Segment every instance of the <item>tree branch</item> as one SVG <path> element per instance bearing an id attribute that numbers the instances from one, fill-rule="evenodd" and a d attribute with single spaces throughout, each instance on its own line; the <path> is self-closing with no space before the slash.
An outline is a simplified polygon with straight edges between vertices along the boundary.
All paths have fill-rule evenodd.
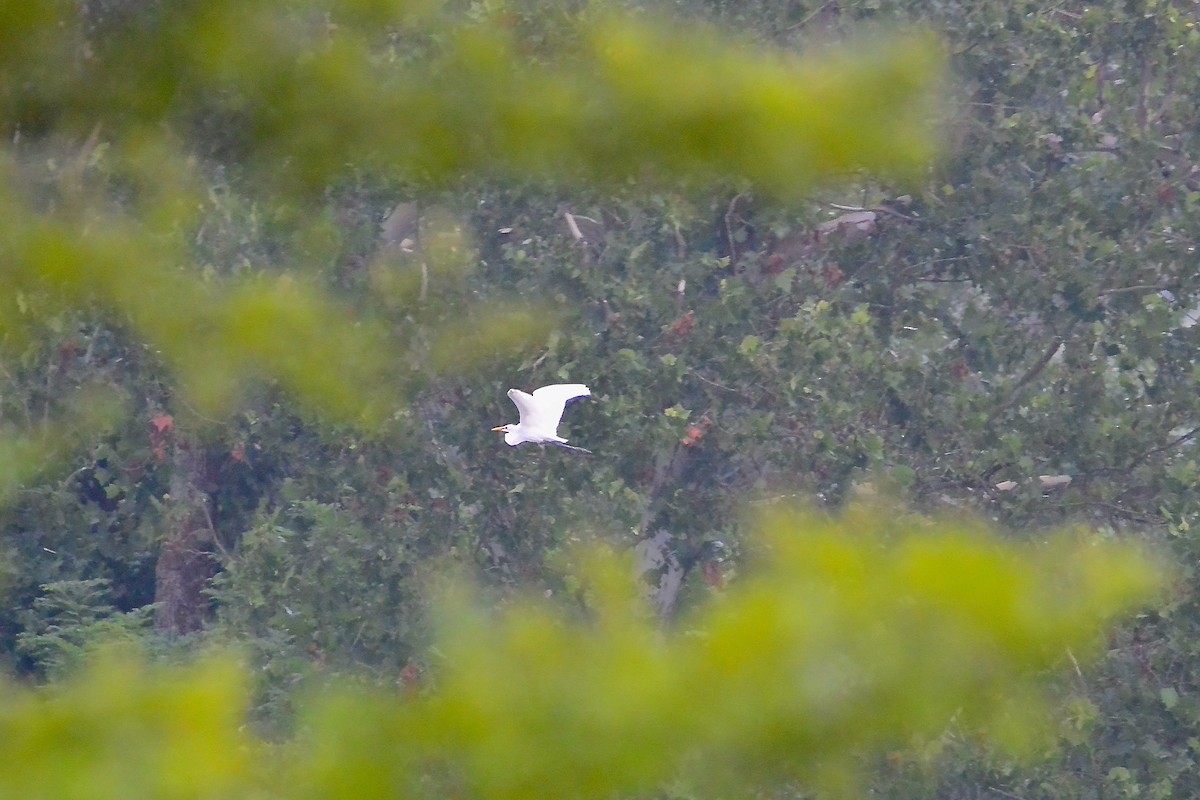
<path id="1" fill-rule="evenodd" d="M 1061 337 L 1056 337 L 1049 348 L 1039 359 L 1017 382 L 1008 398 L 995 409 L 986 421 L 985 426 L 991 426 L 1018 398 L 1022 389 L 1036 378 L 1047 366 L 1063 345 L 1065 340 Z"/>

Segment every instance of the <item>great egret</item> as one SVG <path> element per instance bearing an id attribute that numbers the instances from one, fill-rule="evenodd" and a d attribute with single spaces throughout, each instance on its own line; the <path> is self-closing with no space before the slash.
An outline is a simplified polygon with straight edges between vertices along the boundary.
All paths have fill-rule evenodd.
<path id="1" fill-rule="evenodd" d="M 531 394 L 512 388 L 506 394 L 519 409 L 520 419 L 519 424 L 509 424 L 493 428 L 494 432 L 505 432 L 504 441 L 511 447 L 525 442 L 532 442 L 540 444 L 551 443 L 570 449 L 590 453 L 585 449 L 567 444 L 567 440 L 557 436 L 557 428 L 563 415 L 566 404 L 573 399 L 592 395 L 589 388 L 582 384 L 555 384 L 538 388 Z"/>

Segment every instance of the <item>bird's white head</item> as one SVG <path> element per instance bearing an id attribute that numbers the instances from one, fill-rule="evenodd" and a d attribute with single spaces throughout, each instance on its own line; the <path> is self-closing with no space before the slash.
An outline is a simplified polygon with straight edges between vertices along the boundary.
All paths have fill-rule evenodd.
<path id="1" fill-rule="evenodd" d="M 494 432 L 505 432 L 505 442 L 511 446 L 514 446 L 520 442 L 517 432 L 518 424 L 506 424 L 506 425 L 495 427 L 491 429 Z"/>

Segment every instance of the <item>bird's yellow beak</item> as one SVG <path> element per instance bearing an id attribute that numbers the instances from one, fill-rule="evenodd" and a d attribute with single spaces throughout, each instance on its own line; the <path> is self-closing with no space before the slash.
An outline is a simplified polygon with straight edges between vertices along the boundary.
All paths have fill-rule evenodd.
<path id="1" fill-rule="evenodd" d="M 499 426 L 491 429 L 494 432 L 503 432 L 504 430 L 504 426 Z"/>

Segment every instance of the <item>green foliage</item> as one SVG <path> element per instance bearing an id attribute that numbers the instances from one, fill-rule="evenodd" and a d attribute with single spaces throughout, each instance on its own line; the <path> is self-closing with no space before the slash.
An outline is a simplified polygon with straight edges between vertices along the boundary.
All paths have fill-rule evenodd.
<path id="1" fill-rule="evenodd" d="M 289 700 L 275 691 L 281 685 L 294 689 L 296 682 L 315 678 L 324 669 L 394 675 L 412 658 L 414 644 L 422 639 L 412 630 L 423 617 L 419 592 L 432 565 L 420 563 L 413 540 L 398 535 L 384 542 L 349 515 L 333 506 L 303 500 L 258 519 L 242 537 L 236 555 L 227 560 L 214 583 L 213 594 L 222 611 L 218 639 L 228 639 L 250 650 L 261 669 L 262 698 L 259 717 L 277 725 L 286 718 Z"/>
<path id="2" fill-rule="evenodd" d="M 686 784 L 699 793 L 766 787 L 782 774 L 833 787 L 848 786 L 862 754 L 902 742 L 911 734 L 940 730 L 954 714 L 1011 747 L 1027 743 L 1039 714 L 1033 687 L 1017 688 L 1035 671 L 1061 659 L 1064 647 L 1095 649 L 1094 625 L 1154 584 L 1153 572 L 1133 554 L 1060 542 L 1057 551 L 999 546 L 984 535 L 962 533 L 961 525 L 929 524 L 915 517 L 890 517 L 881 509 L 860 509 L 836 521 L 812 515 L 780 515 L 768 520 L 751 570 L 723 597 L 690 615 L 679 631 L 664 638 L 629 594 L 627 566 L 606 562 L 583 569 L 587 621 L 570 624 L 534 602 L 494 619 L 457 610 L 447 621 L 452 637 L 439 646 L 449 663 L 428 703 L 429 723 L 418 714 L 414 730 L 433 729 L 432 747 L 465 747 L 469 782 L 490 797 L 516 797 L 539 791 L 559 796 L 596 797 L 652 790 L 682 766 Z"/>
<path id="3" fill-rule="evenodd" d="M 522 308 L 463 316 L 398 342 L 377 304 L 349 307 L 299 271 L 330 257 L 321 211 L 306 203 L 339 179 L 346 165 L 423 185 L 457 183 L 465 173 L 592 180 L 753 178 L 791 195 L 821 173 L 861 166 L 913 169 L 930 155 L 925 110 L 938 69 L 934 51 L 919 40 L 897 40 L 808 60 L 731 45 L 706 32 L 601 13 L 582 15 L 572 45 L 534 59 L 492 13 L 465 23 L 433 4 L 333 3 L 326 9 L 303 3 L 158 4 L 144 14 L 119 7 L 60 2 L 26 9 L 6 4 L 7 35 L 20 40 L 0 61 L 7 79 L 0 97 L 0 124 L 9 142 L 0 161 L 0 249 L 6 264 L 0 287 L 19 312 L 3 314 L 0 331 L 13 342 L 30 341 L 44 320 L 90 306 L 146 347 L 175 376 L 174 395 L 202 418 L 228 415 L 263 381 L 341 419 L 377 426 L 389 417 L 406 382 L 397 378 L 393 353 L 406 352 L 415 370 L 461 368 L 465 352 L 480 358 L 540 329 Z M 261 262 L 234 279 L 197 262 L 188 241 L 204 239 L 205 217 L 229 213 L 206 179 L 224 167 L 235 168 L 279 225 L 273 269 Z"/>
<path id="4" fill-rule="evenodd" d="M 872 790 L 889 797 L 1196 796 L 1196 624 L 1198 364 L 1195 131 L 1200 32 L 1188 3 L 1068 4 L 673 0 L 617 21 L 608 6 L 572 2 L 143 4 L 0 3 L 0 126 L 4 133 L 0 287 L 11 305 L 0 321 L 6 500 L 0 527 L 0 654 L 33 678 L 66 670 L 108 624 L 160 646 L 125 615 L 154 601 L 158 545 L 183 515 L 171 497 L 186 477 L 172 455 L 200 448 L 208 466 L 189 480 L 212 503 L 204 555 L 217 574 L 210 627 L 195 638 L 237 643 L 250 662 L 253 716 L 289 730 L 296 688 L 351 680 L 389 683 L 402 669 L 425 667 L 434 687 L 453 673 L 430 640 L 423 569 L 449 561 L 476 573 L 493 603 L 545 591 L 564 601 L 590 591 L 552 569 L 594 538 L 633 552 L 671 640 L 760 553 L 741 512 L 797 496 L 832 505 L 888 487 L 931 513 L 981 513 L 1028 540 L 1064 520 L 1088 524 L 1095 538 L 1160 541 L 1180 576 L 1159 605 L 1113 631 L 1095 668 L 1056 650 L 1040 764 L 977 751 L 967 726 L 927 722 L 913 738 L 870 729 L 884 756 Z M 503 390 L 565 380 L 589 382 L 596 395 L 567 414 L 568 436 L 598 453 L 593 459 L 500 445 L 486 429 L 512 418 Z M 928 95 L 911 84 L 935 51 L 948 53 L 957 82 L 946 89 L 949 153 L 901 187 L 854 171 L 817 192 L 801 177 L 921 155 Z M 392 713 L 377 699 L 346 704 L 344 764 L 363 764 L 362 779 L 396 786 L 372 764 L 385 738 L 352 738 L 351 722 Z M 920 23 L 941 37 L 914 59 L 907 38 L 836 57 L 811 46 Z M 110 595 L 64 615 L 51 601 L 96 579 L 108 579 Z M 402 209 L 415 221 L 393 240 L 378 224 Z M 887 565 L 870 564 L 885 586 L 900 582 Z M 928 650 L 938 626 L 909 631 Z M 880 59 L 908 60 L 881 80 Z M 904 649 L 899 664 L 937 667 Z M 816 97 L 815 109 L 771 103 Z M 761 792 L 792 796 L 783 779 Z M 1072 600 L 1049 595 L 1036 613 Z M 663 24 L 664 8 L 690 22 Z"/>
<path id="5" fill-rule="evenodd" d="M 859 508 L 837 520 L 813 514 L 779 514 L 766 521 L 750 570 L 725 596 L 695 611 L 676 632 L 664 632 L 637 596 L 627 561 L 596 551 L 576 553 L 577 598 L 565 603 L 526 597 L 499 611 L 485 611 L 462 597 L 442 607 L 437 664 L 427 675 L 427 688 L 399 697 L 379 691 L 323 690 L 309 699 L 301 716 L 302 735 L 269 753 L 243 733 L 244 677 L 220 661 L 153 672 L 124 660 L 104 660 L 78 677 L 42 693 L 20 692 L 0 709 L 0 759 L 20 767 L 0 773 L 3 794 L 51 799 L 73 797 L 86 785 L 90 797 L 202 797 L 265 792 L 277 797 L 441 796 L 464 787 L 480 798 L 555 797 L 595 798 L 651 793 L 670 783 L 689 796 L 718 796 L 768 787 L 783 776 L 840 795 L 857 787 L 865 756 L 941 730 L 953 719 L 1006 748 L 1027 752 L 1045 715 L 1039 673 L 1072 652 L 1084 657 L 1098 650 L 1097 629 L 1146 598 L 1158 583 L 1151 562 L 1130 548 L 1060 536 L 1049 546 L 1002 545 L 982 531 L 964 533 L 960 522 L 933 523 L 880 508 Z"/>
<path id="6" fill-rule="evenodd" d="M 639 176 L 647 169 L 673 180 L 719 175 L 753 179 L 791 196 L 817 174 L 857 167 L 919 169 L 930 156 L 926 102 L 938 68 L 936 50 L 920 39 L 892 36 L 851 51 L 808 59 L 740 47 L 696 26 L 610 13 L 601 3 L 576 16 L 566 34 L 531 58 L 513 22 L 518 15 L 500 5 L 463 18 L 449 3 L 343 3 L 231 3 L 157 6 L 151 14 L 112 14 L 95 38 L 86 65 L 60 71 L 55 81 L 34 81 L 48 63 L 73 64 L 82 20 L 64 2 L 54 12 L 13 12 L 13 26 L 34 40 L 54 43 L 35 57 L 1 62 L 14 78 L 0 111 L 12 124 L 49 126 L 84 137 L 112 107 L 126 110 L 115 123 L 139 150 L 170 142 L 141 139 L 162 119 L 178 124 L 199 112 L 224 122 L 226 144 L 270 181 L 295 181 L 318 193 L 341 173 L 346 163 L 455 184 L 464 173 L 524 178 L 529 174 L 604 183 Z"/>
<path id="7" fill-rule="evenodd" d="M 43 594 L 35 600 L 24 624 L 25 631 L 16 636 L 17 651 L 31 660 L 49 676 L 62 676 L 79 668 L 99 643 L 109 645 L 120 639 L 136 641 L 136 634 L 148 626 L 151 605 L 122 614 L 109 601 L 109 579 L 98 578 L 89 580 L 55 582 L 42 587 Z"/>
<path id="8" fill-rule="evenodd" d="M 10 500 L 17 487 L 34 481 L 42 469 L 59 461 L 82 441 L 94 437 L 96 433 L 113 427 L 124 411 L 119 396 L 89 387 L 68 398 L 63 409 L 52 418 L 48 414 L 37 424 L 23 430 L 14 426 L 6 426 L 8 430 L 0 430 L 0 487 L 0 501 Z"/>
<path id="9" fill-rule="evenodd" d="M 77 798 L 211 798 L 245 795 L 254 761 L 242 728 L 241 712 L 245 697 L 242 676 L 232 663 L 209 659 L 186 669 L 150 669 L 134 659 L 109 656 L 75 678 L 46 693 L 6 686 L 4 703 L 0 708 L 0 753 L 7 767 L 0 776 L 0 793 L 47 800 Z"/>

